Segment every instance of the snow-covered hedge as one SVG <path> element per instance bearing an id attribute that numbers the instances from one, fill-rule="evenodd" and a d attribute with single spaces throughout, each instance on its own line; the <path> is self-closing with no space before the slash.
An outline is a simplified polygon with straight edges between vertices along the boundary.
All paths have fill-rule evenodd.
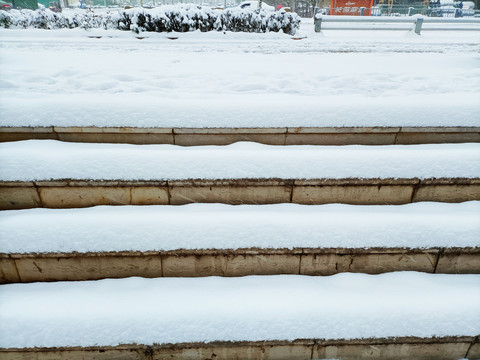
<path id="1" fill-rule="evenodd" d="M 114 13 L 106 12 L 102 14 L 96 14 L 92 11 L 80 11 L 61 13 L 56 13 L 47 9 L 43 9 L 34 11 L 30 10 L 17 10 L 13 9 L 9 11 L 0 11 L 0 26 L 6 28 L 33 28 L 44 29 L 75 28 L 79 27 L 87 29 L 92 28 L 98 28 L 113 29 L 118 28 L 118 20 L 120 16 Z"/>
<path id="2" fill-rule="evenodd" d="M 154 9 L 146 9 L 140 8 L 117 11 L 107 11 L 100 13 L 96 13 L 90 10 L 55 13 L 48 10 L 20 10 L 0 11 L 0 26 L 6 28 L 30 28 L 50 29 L 65 28 L 97 28 L 155 32 L 168 32 L 172 31 L 183 32 L 199 30 L 203 32 L 210 31 L 253 32 L 257 33 L 282 31 L 288 34 L 294 34 L 300 23 L 298 14 L 281 11 L 268 11 L 261 9 L 251 10 L 239 9 L 216 10 L 195 5 L 160 6 Z"/>

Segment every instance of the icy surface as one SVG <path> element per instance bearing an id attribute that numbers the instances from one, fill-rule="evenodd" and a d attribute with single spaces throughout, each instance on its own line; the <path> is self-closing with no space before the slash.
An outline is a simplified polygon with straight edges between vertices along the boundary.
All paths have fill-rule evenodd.
<path id="1" fill-rule="evenodd" d="M 2 76 L 0 82 L 0 126 L 65 126 L 214 127 L 357 126 L 479 126 L 480 61 L 478 32 L 426 31 L 420 36 L 404 31 L 326 31 L 320 34 L 314 33 L 312 19 L 302 19 L 302 28 L 296 36 L 302 40 L 294 40 L 286 34 L 200 33 L 142 34 L 142 40 L 137 39 L 134 34 L 110 30 L 0 30 L 0 63 Z"/>
<path id="2" fill-rule="evenodd" d="M 1 165 L 0 180 L 9 181 L 19 180 L 24 181 L 59 179 L 128 180 L 210 179 L 248 179 L 265 178 L 300 179 L 323 178 L 453 178 L 458 177 L 471 178 L 480 177 L 480 144 L 463 144 L 376 146 L 273 146 L 251 143 L 238 143 L 226 146 L 217 146 L 183 147 L 171 145 L 139 145 L 66 143 L 50 140 L 30 140 L 0 144 L 0 161 Z"/>
<path id="3" fill-rule="evenodd" d="M 443 247 L 480 247 L 480 202 L 468 202 L 463 204 L 420 203 L 397 206 L 356 206 L 336 204 L 311 206 L 291 204 L 234 206 L 219 204 L 194 204 L 179 206 L 132 206 L 112 207 L 104 206 L 82 209 L 37 209 L 0 212 L 0 252 L 8 253 L 87 252 L 116 251 L 153 251 L 185 249 L 294 248 L 354 248 L 387 247 L 422 248 Z"/>
<path id="4" fill-rule="evenodd" d="M 379 275 L 341 274 L 327 277 L 283 276 L 228 278 L 170 278 L 148 279 L 134 278 L 115 280 L 2 285 L 0 295 L 0 347 L 11 348 L 33 347 L 115 345 L 124 343 L 153 344 L 222 340 L 289 340 L 305 338 L 324 338 L 328 339 L 409 336 L 425 337 L 463 335 L 476 336 L 480 331 L 480 275 L 446 275 L 405 272 Z"/>

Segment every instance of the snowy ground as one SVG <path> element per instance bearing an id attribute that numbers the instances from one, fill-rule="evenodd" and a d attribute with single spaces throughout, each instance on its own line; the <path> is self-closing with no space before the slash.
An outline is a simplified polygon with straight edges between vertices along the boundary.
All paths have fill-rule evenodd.
<path id="1" fill-rule="evenodd" d="M 466 31 L 425 31 L 420 37 L 408 31 L 325 31 L 321 34 L 313 33 L 313 19 L 305 19 L 296 37 L 306 37 L 301 40 L 293 40 L 291 36 L 279 33 L 258 34 L 213 32 L 172 34 L 160 33 L 146 33 L 139 35 L 130 32 L 98 30 L 26 30 L 0 29 L 0 110 L 2 114 L 0 125 L 7 126 L 88 126 L 241 127 L 300 126 L 478 126 L 480 79 L 480 32 Z"/>
<path id="2" fill-rule="evenodd" d="M 257 179 L 267 178 L 296 179 L 389 178 L 480 178 L 480 144 L 401 145 L 391 146 L 273 146 L 244 142 L 223 146 L 203 146 L 183 147 L 172 145 L 140 145 L 67 143 L 51 140 L 30 140 L 0 144 L 0 161 L 2 165 L 0 181 L 28 181 L 57 179 L 120 180 L 222 179 Z"/>
<path id="3" fill-rule="evenodd" d="M 152 251 L 186 249 L 293 248 L 358 248 L 381 247 L 427 248 L 438 247 L 480 247 L 478 236 L 480 232 L 480 202 L 468 202 L 460 204 L 422 203 L 394 206 L 356 206 L 336 204 L 309 206 L 292 204 L 235 206 L 219 204 L 193 204 L 181 206 L 128 206 L 114 207 L 104 206 L 82 209 L 37 209 L 0 212 L 0 251 L 6 253 L 90 252 L 109 251 Z"/>
<path id="4" fill-rule="evenodd" d="M 288 276 L 252 276 L 240 278 L 170 278 L 148 279 L 134 278 L 114 280 L 3 285 L 0 295 L 0 347 L 33 347 L 113 345 L 129 343 L 150 344 L 224 340 L 287 340 L 311 338 L 329 339 L 410 336 L 429 337 L 433 336 L 476 335 L 480 333 L 480 299 L 479 275 L 447 275 L 405 272 L 371 276 L 363 274 L 342 274 L 326 277 Z"/>

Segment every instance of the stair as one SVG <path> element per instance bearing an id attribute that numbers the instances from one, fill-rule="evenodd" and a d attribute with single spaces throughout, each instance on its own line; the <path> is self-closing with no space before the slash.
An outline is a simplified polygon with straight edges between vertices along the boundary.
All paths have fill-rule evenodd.
<path id="1" fill-rule="evenodd" d="M 361 204 L 403 204 L 424 201 L 459 202 L 480 199 L 480 187 L 478 163 L 480 148 L 477 144 L 441 144 L 398 146 L 271 146 L 248 143 L 241 143 L 225 146 L 182 147 L 171 145 L 143 145 L 67 143 L 49 140 L 1 143 L 3 172 L 0 176 L 0 209 L 19 209 L 39 207 L 64 208 L 100 205 L 177 205 L 197 202 L 239 204 L 262 204 L 285 203 L 314 204 L 338 203 Z"/>
<path id="2" fill-rule="evenodd" d="M 167 96 L 168 81 L 158 87 L 150 72 L 161 57 L 159 49 L 167 49 L 180 58 L 190 51 L 175 46 L 193 47 L 196 55 L 219 48 L 185 39 L 158 45 L 154 39 L 115 39 L 116 51 L 130 41 L 130 50 L 145 49 L 160 56 L 137 65 L 137 52 L 121 53 L 142 70 L 141 81 L 155 89 L 147 93 L 133 91 L 122 62 L 107 72 L 114 56 L 109 54 L 99 67 L 118 82 L 105 99 L 88 89 L 89 81 L 96 81 L 97 71 L 77 74 L 48 65 L 48 72 L 64 85 L 52 96 L 41 77 L 27 77 L 24 106 L 18 106 L 13 79 L 32 66 L 14 67 L 4 85 L 13 89 L 1 106 L 6 119 L 0 128 L 0 234 L 0 359 L 99 359 L 397 359 L 480 359 L 480 242 L 480 127 L 474 118 L 479 102 L 469 87 L 475 86 L 473 79 L 454 92 L 466 91 L 452 103 L 448 87 L 438 80 L 436 93 L 419 94 L 430 66 L 426 60 L 410 74 L 395 73 L 391 83 L 407 84 L 388 91 L 391 67 L 381 68 L 373 85 L 359 82 L 343 100 L 343 64 L 328 76 L 328 70 L 350 46 L 347 40 L 331 39 L 295 47 L 316 54 L 330 52 L 328 62 L 302 95 L 290 94 L 280 71 L 265 99 L 257 95 L 256 85 L 227 95 L 202 93 L 202 84 L 213 72 L 197 79 L 190 93 L 189 82 Z M 385 63 L 397 57 L 416 65 L 407 53 L 425 51 L 471 52 L 476 43 L 468 38 L 455 45 L 446 40 L 405 42 L 403 38 L 390 43 L 383 39 Z M 266 68 L 264 64 L 256 70 L 274 72 L 292 61 L 288 43 L 279 41 L 281 48 Z M 234 54 L 253 67 L 251 40 L 232 41 L 241 48 Z M 220 87 L 231 70 L 222 57 L 215 57 L 212 67 L 223 65 L 214 83 Z M 7 40 L 23 50 L 7 52 L 13 60 L 31 52 L 30 43 Z M 107 39 L 76 38 L 100 53 Z M 358 53 L 376 52 L 377 39 L 357 46 Z M 447 83 L 467 73 L 457 67 L 445 74 Z M 43 39 L 36 54 L 43 56 L 53 41 Z M 175 71 L 183 69 L 172 61 L 159 64 Z M 334 91 L 318 103 L 317 97 L 332 86 Z M 458 58 L 463 67 L 471 63 L 468 54 Z M 381 90 L 390 93 L 385 99 L 371 95 Z M 454 57 L 440 60 L 442 65 L 454 65 Z M 257 62 L 263 61 L 264 50 L 254 54 Z M 360 80 L 372 80 L 370 69 Z M 275 62 L 284 51 L 283 64 Z M 368 55 L 361 64 L 371 66 Z M 357 96 L 362 90 L 370 96 Z"/>
<path id="3" fill-rule="evenodd" d="M 68 285 L 62 282 L 30 284 L 7 289 L 5 296 L 16 300 L 2 302 L 2 308 L 16 320 L 3 325 L 9 332 L 8 339 L 13 348 L 0 351 L 2 358 L 73 359 L 129 359 L 208 358 L 272 359 L 339 358 L 343 359 L 366 358 L 462 358 L 468 353 L 474 359 L 478 354 L 477 338 L 470 336 L 446 336 L 449 332 L 466 333 L 475 329 L 480 317 L 477 300 L 480 292 L 476 286 L 478 275 L 434 275 L 404 272 L 378 275 L 342 274 L 326 277 L 287 276 L 218 278 L 176 278 L 103 280 L 98 282 L 76 282 Z M 71 348 L 61 346 L 67 340 L 74 340 L 79 346 Z M 51 337 L 50 333 L 62 327 L 62 338 Z M 399 336 L 385 338 L 375 336 L 383 331 Z M 158 339 L 165 339 L 166 344 L 142 346 L 141 342 L 155 344 Z M 105 347 L 90 344 L 108 343 L 121 345 Z M 437 331 L 438 337 L 430 338 L 431 331 Z M 308 338 L 314 331 L 320 339 Z M 341 340 L 320 340 L 342 336 Z M 43 349 L 33 348 L 43 343 Z M 279 336 L 289 341 L 278 341 Z M 432 305 L 436 316 L 431 315 Z"/>
<path id="4" fill-rule="evenodd" d="M 421 203 L 398 206 L 304 205 L 288 204 L 235 206 L 216 204 L 194 204 L 175 207 L 169 206 L 125 206 L 115 207 L 107 206 L 79 209 L 42 209 L 5 212 L 0 215 L 0 247 L 4 250 L 1 270 L 3 283 L 50 281 L 89 280 L 138 276 L 150 278 L 159 277 L 233 276 L 294 274 L 307 275 L 331 275 L 344 272 L 375 274 L 396 271 L 419 271 L 429 273 L 480 273 L 480 249 L 476 246 L 480 225 L 476 215 L 480 210 L 476 201 L 458 204 Z"/>
<path id="5" fill-rule="evenodd" d="M 40 316 L 35 326 L 30 315 L 15 315 L 19 325 L 30 329 L 29 340 L 7 336 L 0 352 L 5 359 L 27 358 L 92 359 L 121 357 L 127 359 L 214 358 L 276 359 L 333 358 L 349 359 L 366 358 L 399 359 L 407 357 L 452 359 L 479 356 L 478 337 L 472 336 L 479 313 L 474 301 L 467 303 L 449 298 L 438 312 L 444 315 L 439 319 L 458 319 L 454 328 L 431 317 L 427 298 L 439 292 L 460 293 L 472 299 L 478 295 L 473 274 L 480 274 L 480 248 L 478 244 L 478 204 L 467 200 L 480 200 L 480 182 L 477 163 L 479 148 L 476 144 L 456 144 L 393 146 L 333 146 L 275 147 L 251 144 L 180 148 L 171 145 L 137 146 L 114 144 L 75 144 L 31 140 L 1 144 L 4 169 L 1 185 L 2 225 L 2 247 L 8 250 L 0 254 L 0 274 L 4 289 L 4 306 L 23 309 L 16 291 L 21 291 L 32 311 Z M 59 301 L 54 310 L 68 304 L 87 303 L 81 296 L 100 291 L 112 299 L 90 305 L 101 317 L 103 331 L 111 336 L 107 339 L 72 318 L 64 336 L 77 346 L 68 346 L 33 334 L 43 333 L 34 326 L 58 328 L 63 315 L 41 310 L 45 303 Z M 139 335 L 136 342 L 118 332 L 132 300 L 121 301 L 116 315 L 111 312 L 111 304 L 136 292 L 136 298 L 152 299 L 158 307 L 172 313 L 171 301 L 184 309 L 181 317 L 172 316 L 170 325 L 147 308 L 129 318 L 148 338 Z M 352 318 L 329 317 L 330 324 L 313 306 L 316 302 L 328 306 L 325 296 L 332 296 L 332 304 L 343 302 L 335 293 L 343 285 Z M 391 318 L 362 305 L 366 295 L 370 303 L 375 297 L 388 304 L 412 304 L 406 307 L 387 306 Z M 182 339 L 169 337 L 176 323 L 188 320 L 196 325 Z M 251 299 L 263 297 L 258 289 L 268 289 L 275 294 L 274 283 L 284 289 L 265 304 Z M 206 320 L 197 315 L 206 313 L 204 298 L 221 299 Z M 227 336 L 228 320 L 245 326 L 243 335 Z M 380 324 L 367 320 L 380 316 L 395 327 L 379 332 Z M 67 305 L 67 313 L 77 312 L 80 319 L 91 316 Z M 282 310 L 277 325 L 269 308 Z M 7 323 L 2 332 L 12 334 L 20 332 Z M 244 287 L 244 291 L 223 294 L 222 289 Z M 361 285 L 355 292 L 352 284 L 369 282 L 367 294 Z M 148 328 L 142 314 L 147 314 L 154 327 Z M 345 314 L 345 309 L 333 307 L 330 313 Z M 357 333 L 341 323 L 356 323 Z M 115 346 L 92 346 L 102 342 L 120 344 Z M 199 335 L 207 329 L 215 329 L 209 336 Z M 74 281 L 66 291 L 62 281 Z M 254 328 L 265 330 L 250 338 Z M 17 290 L 15 283 L 30 283 Z M 335 166 L 340 169 L 338 174 L 328 170 Z M 284 297 L 293 291 L 299 298 Z M 417 309 L 413 304 L 423 304 L 424 310 Z M 412 287 L 402 289 L 401 281 Z M 134 281 L 144 281 L 139 289 Z M 226 204 L 265 204 L 234 206 Z M 291 334 L 284 329 L 299 329 Z"/>

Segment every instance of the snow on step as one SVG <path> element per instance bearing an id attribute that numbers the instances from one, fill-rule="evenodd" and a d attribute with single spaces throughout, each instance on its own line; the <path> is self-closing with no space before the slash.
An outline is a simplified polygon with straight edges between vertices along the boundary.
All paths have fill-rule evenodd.
<path id="1" fill-rule="evenodd" d="M 112 345 L 135 343 L 141 344 L 249 340 L 285 340 L 317 338 L 336 339 L 407 336 L 431 337 L 436 336 L 476 336 L 480 331 L 480 275 L 434 275 L 408 272 L 372 276 L 363 274 L 341 274 L 328 277 L 285 276 L 229 278 L 168 278 L 152 279 L 134 278 L 114 280 L 3 285 L 0 294 L 0 348 Z"/>
<path id="2" fill-rule="evenodd" d="M 207 127 L 384 126 L 479 126 L 478 76 L 480 72 L 476 57 L 479 41 L 477 32 L 427 32 L 420 37 L 390 31 L 386 32 L 332 31 L 326 35 L 313 33 L 313 23 L 305 23 L 308 36 L 301 41 L 293 41 L 285 34 L 217 33 L 182 33 L 173 44 L 166 34 L 147 33 L 145 41 L 136 39 L 133 32 L 56 30 L 51 32 L 29 29 L 3 31 L 0 40 L 2 48 L 2 100 L 0 104 L 2 126 L 72 126 Z M 38 73 L 38 63 L 42 63 L 42 73 Z M 103 37 L 99 39 L 87 38 L 91 35 Z"/>
<path id="3" fill-rule="evenodd" d="M 310 83 L 312 78 L 310 72 L 304 72 L 310 76 L 304 83 L 299 83 L 287 94 L 247 94 L 243 93 L 221 94 L 215 89 L 215 95 L 194 93 L 189 97 L 184 96 L 191 88 L 170 89 L 177 97 L 167 97 L 165 92 L 150 94 L 121 93 L 107 94 L 100 90 L 104 96 L 100 102 L 96 93 L 82 93 L 74 96 L 60 92 L 52 98 L 51 93 L 43 94 L 35 93 L 35 98 L 30 98 L 26 101 L 15 94 L 4 94 L 0 108 L 2 115 L 1 126 L 67 126 L 126 127 L 232 128 L 269 127 L 348 127 L 480 126 L 477 117 L 480 107 L 476 93 L 463 92 L 456 95 L 454 104 L 451 93 L 405 95 L 404 90 L 396 96 L 384 97 L 371 97 L 354 94 L 337 96 L 295 94 L 304 90 L 299 88 L 305 83 Z M 425 92 L 425 82 L 397 80 L 410 90 L 413 83 L 420 84 Z M 373 83 L 375 88 L 370 91 L 377 94 L 379 86 L 386 92 L 385 84 Z M 342 79 L 341 85 L 357 83 L 350 79 Z M 285 69 L 275 73 L 275 78 L 283 81 L 283 77 L 278 75 Z M 373 57 L 368 67 L 374 62 L 378 64 L 378 57 Z M 323 94 L 332 90 L 328 87 L 323 90 Z M 357 80 L 363 85 L 374 76 L 365 81 Z M 191 85 L 192 81 L 185 79 L 185 84 Z M 268 62 L 268 66 L 272 65 L 277 59 Z M 342 86 L 336 91 L 345 91 Z M 357 92 L 366 92 L 361 87 Z M 469 71 L 467 77 L 474 78 Z M 221 78 L 216 74 L 211 77 Z M 426 79 L 427 85 L 432 80 Z M 263 82 L 257 86 L 264 87 Z"/>
<path id="4" fill-rule="evenodd" d="M 234 206 L 221 204 L 194 204 L 179 206 L 132 206 L 112 207 L 104 206 L 82 209 L 38 209 L 0 212 L 0 253 L 56 253 L 118 251 L 166 251 L 180 249 L 232 249 L 253 248 L 274 249 L 289 248 L 363 248 L 380 247 L 391 248 L 476 247 L 480 246 L 478 235 L 480 231 L 480 201 L 456 204 L 432 203 L 420 203 L 396 206 L 356 206 L 336 204 L 311 206 L 292 204 Z"/>
<path id="5" fill-rule="evenodd" d="M 224 147 L 210 146 L 185 148 L 171 145 L 144 145 L 63 143 L 49 140 L 40 141 L 31 140 L 0 144 L 0 162 L 2 166 L 0 181 L 28 181 L 58 179 L 125 180 L 217 179 L 252 179 L 261 178 L 300 179 L 383 178 L 480 178 L 480 144 L 468 144 L 415 145 L 403 146 L 292 146 L 284 147 L 247 143 L 238 143 Z"/>

